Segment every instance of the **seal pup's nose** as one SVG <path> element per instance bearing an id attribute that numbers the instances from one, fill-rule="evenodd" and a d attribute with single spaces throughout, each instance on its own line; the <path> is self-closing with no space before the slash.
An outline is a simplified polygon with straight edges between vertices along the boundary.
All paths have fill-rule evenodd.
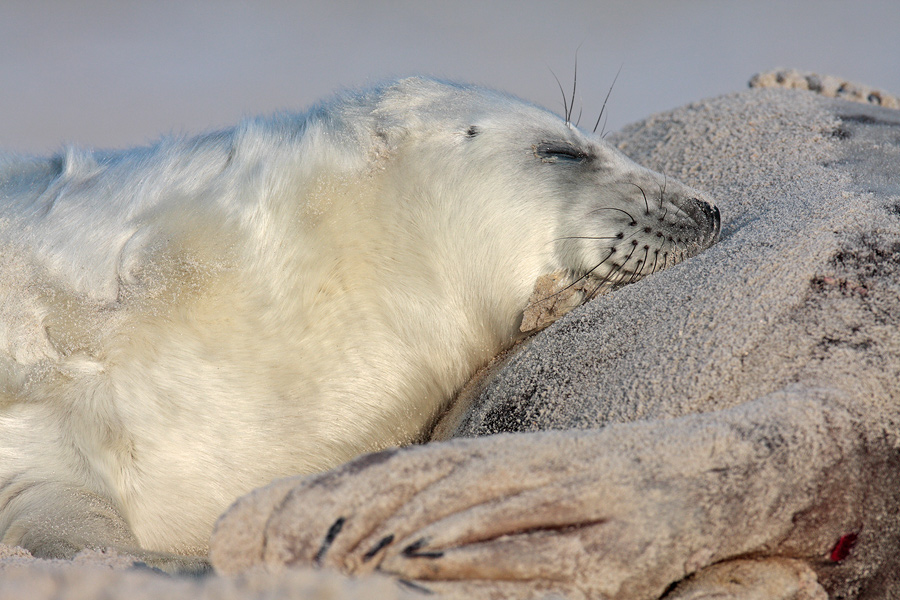
<path id="1" fill-rule="evenodd" d="M 717 240 L 721 229 L 721 217 L 718 207 L 696 197 L 694 200 L 703 216 L 709 229 L 709 243 L 711 244 Z"/>
<path id="2" fill-rule="evenodd" d="M 714 229 L 714 233 L 713 238 L 716 239 L 718 238 L 721 230 L 721 219 L 720 212 L 717 206 L 713 205 L 712 208 L 712 217 Z"/>

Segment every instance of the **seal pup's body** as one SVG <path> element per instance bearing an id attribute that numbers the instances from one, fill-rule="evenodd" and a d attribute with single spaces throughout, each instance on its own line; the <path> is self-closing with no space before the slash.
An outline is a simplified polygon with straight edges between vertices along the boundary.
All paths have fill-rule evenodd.
<path id="1" fill-rule="evenodd" d="M 597 138 L 588 136 L 549 112 L 495 92 L 414 77 L 335 99 L 304 114 L 248 121 L 234 129 L 123 152 L 98 153 L 71 149 L 49 159 L 5 158 L 0 168 L 0 541 L 24 546 L 38 556 L 68 557 L 85 547 L 139 548 L 144 560 L 167 569 L 202 568 L 203 562 L 167 554 L 203 554 L 214 519 L 238 496 L 277 477 L 324 470 L 365 452 L 417 440 L 474 370 L 518 339 L 522 315 L 538 277 L 559 271 L 592 278 L 602 287 L 638 279 L 711 245 L 718 233 L 718 214 L 700 193 L 638 166 Z"/>

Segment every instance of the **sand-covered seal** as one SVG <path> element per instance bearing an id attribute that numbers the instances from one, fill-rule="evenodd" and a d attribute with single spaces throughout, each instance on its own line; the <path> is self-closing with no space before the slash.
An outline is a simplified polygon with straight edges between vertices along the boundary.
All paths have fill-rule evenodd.
<path id="1" fill-rule="evenodd" d="M 202 569 L 205 562 L 186 556 L 205 553 L 213 521 L 234 498 L 277 477 L 324 470 L 368 451 L 416 441 L 477 368 L 520 338 L 525 307 L 545 299 L 532 295 L 538 280 L 555 273 L 558 291 L 577 283 L 582 299 L 677 263 L 712 244 L 719 232 L 719 213 L 702 193 L 637 165 L 603 141 L 543 109 L 494 91 L 412 77 L 340 96 L 304 112 L 247 121 L 232 129 L 189 138 L 167 138 L 150 147 L 99 153 L 70 147 L 52 158 L 3 157 L 0 166 L 0 542 L 24 546 L 37 556 L 68 557 L 84 547 L 140 548 L 143 559 L 164 569 Z"/>

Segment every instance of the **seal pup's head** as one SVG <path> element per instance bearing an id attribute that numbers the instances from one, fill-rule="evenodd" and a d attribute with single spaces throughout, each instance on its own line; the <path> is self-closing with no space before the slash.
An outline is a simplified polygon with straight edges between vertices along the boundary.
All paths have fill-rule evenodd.
<path id="1" fill-rule="evenodd" d="M 555 272 L 560 288 L 582 288 L 581 301 L 619 285 L 633 282 L 691 257 L 716 242 L 720 231 L 720 214 L 711 200 L 702 192 L 635 163 L 601 137 L 582 130 L 552 112 L 503 93 L 481 87 L 413 77 L 383 85 L 361 102 L 353 110 L 372 108 L 366 115 L 380 147 L 378 154 L 389 156 L 392 163 L 416 166 L 397 170 L 404 175 L 408 197 L 418 202 L 438 200 L 458 218 L 448 217 L 448 224 L 455 220 L 462 228 L 448 235 L 472 241 L 471 263 L 493 255 L 505 270 L 519 273 L 531 290 L 538 278 Z M 509 247 L 509 253 L 483 252 L 477 256 L 479 238 L 496 248 Z"/>

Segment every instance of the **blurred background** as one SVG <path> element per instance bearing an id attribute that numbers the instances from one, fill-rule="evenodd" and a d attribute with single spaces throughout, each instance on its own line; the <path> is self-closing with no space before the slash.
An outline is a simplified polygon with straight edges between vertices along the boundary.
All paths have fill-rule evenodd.
<path id="1" fill-rule="evenodd" d="M 3 0 L 0 10 L 0 149 L 43 154 L 69 142 L 105 148 L 147 143 L 164 133 L 187 133 L 234 124 L 240 117 L 286 108 L 299 110 L 340 87 L 358 87 L 392 76 L 418 73 L 491 85 L 561 113 L 562 101 L 553 72 L 570 94 L 577 50 L 578 86 L 575 115 L 583 105 L 582 126 L 591 127 L 618 69 L 623 68 L 607 105 L 608 130 L 694 100 L 744 89 L 752 74 L 782 66 L 836 75 L 900 95 L 900 0 L 762 0 L 470 1 L 382 0 L 347 2 L 334 0 L 188 1 L 75 0 L 71 1 Z"/>

